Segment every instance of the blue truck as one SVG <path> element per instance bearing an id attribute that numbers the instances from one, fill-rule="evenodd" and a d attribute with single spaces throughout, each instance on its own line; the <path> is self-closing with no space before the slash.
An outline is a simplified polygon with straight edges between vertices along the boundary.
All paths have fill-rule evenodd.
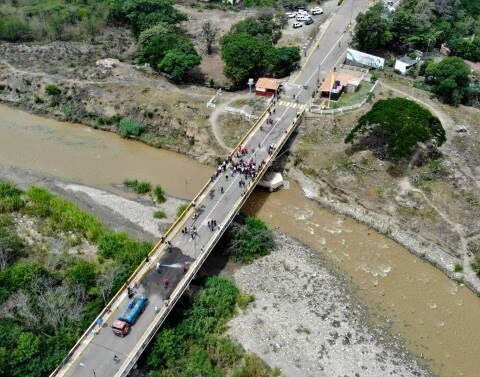
<path id="1" fill-rule="evenodd" d="M 112 329 L 115 335 L 123 337 L 129 333 L 131 327 L 136 321 L 140 315 L 143 311 L 148 301 L 147 297 L 143 294 L 140 296 L 136 296 L 131 299 L 125 309 L 123 313 L 112 325 Z"/>

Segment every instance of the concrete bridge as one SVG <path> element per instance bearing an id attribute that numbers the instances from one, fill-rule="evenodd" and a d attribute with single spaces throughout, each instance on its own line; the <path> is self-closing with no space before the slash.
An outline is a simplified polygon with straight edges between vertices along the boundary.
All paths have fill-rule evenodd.
<path id="1" fill-rule="evenodd" d="M 229 167 L 205 185 L 183 213 L 163 236 L 143 262 L 85 332 L 61 364 L 50 376 L 73 376 L 116 377 L 127 376 L 176 303 L 200 269 L 214 247 L 248 198 L 263 175 L 298 125 L 315 89 L 322 77 L 336 65 L 345 52 L 348 40 L 350 20 L 368 7 L 369 0 L 345 0 L 343 6 L 335 9 L 328 27 L 313 44 L 301 70 L 290 81 L 280 98 L 272 98 L 266 110 L 238 144 L 247 148 L 247 153 L 241 157 L 244 161 L 264 162 L 255 177 L 247 179 L 240 173 L 233 174 Z M 121 338 L 114 335 L 110 326 L 128 303 L 127 287 L 133 287 L 139 293 L 146 293 L 149 303 L 127 337 Z M 195 227 L 197 236 L 186 235 L 181 231 L 186 227 Z M 211 220 L 215 220 L 218 226 L 212 230 L 208 225 Z M 231 156 L 234 161 L 238 160 L 235 150 Z M 158 262 L 162 266 L 159 272 L 155 269 Z"/>

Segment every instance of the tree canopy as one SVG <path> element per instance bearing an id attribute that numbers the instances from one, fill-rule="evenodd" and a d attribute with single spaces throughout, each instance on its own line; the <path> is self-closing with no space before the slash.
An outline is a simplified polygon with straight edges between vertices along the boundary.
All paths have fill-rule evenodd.
<path id="1" fill-rule="evenodd" d="M 142 32 L 139 37 L 140 46 L 138 56 L 140 62 L 148 62 L 152 68 L 162 71 L 170 75 L 176 81 L 183 81 L 186 77 L 187 72 L 192 68 L 200 64 L 201 60 L 193 45 L 186 36 L 177 34 L 170 25 L 164 23 L 160 23 Z"/>
<path id="2" fill-rule="evenodd" d="M 428 110 L 419 105 L 415 102 L 404 98 L 394 98 L 377 101 L 369 112 L 363 115 L 359 120 L 357 124 L 346 137 L 345 142 L 353 144 L 358 139 L 361 145 L 366 147 L 373 148 L 379 157 L 389 158 L 394 160 L 411 155 L 415 147 L 418 142 L 430 142 L 438 146 L 442 145 L 446 140 L 445 132 L 438 118 L 434 117 Z"/>
<path id="3" fill-rule="evenodd" d="M 276 48 L 273 43 L 276 39 L 277 23 L 272 20 L 266 15 L 267 20 L 265 24 L 257 19 L 249 18 L 234 25 L 232 32 L 222 37 L 220 42 L 222 49 L 222 57 L 225 63 L 224 73 L 231 79 L 235 87 L 242 87 L 246 85 L 248 78 L 257 78 L 263 75 L 271 75 L 277 77 L 281 77 L 286 76 L 298 67 L 298 63 L 300 59 L 300 53 L 298 47 L 284 47 Z"/>
<path id="4" fill-rule="evenodd" d="M 368 51 L 372 52 L 377 51 L 385 47 L 392 39 L 392 34 L 390 31 L 390 26 L 384 15 L 385 11 L 385 7 L 382 2 L 372 7 L 365 13 L 358 15 L 354 32 L 354 42 L 357 47 L 363 51 Z"/>
<path id="5" fill-rule="evenodd" d="M 425 74 L 427 77 L 427 81 L 434 85 L 433 90 L 439 96 L 446 102 L 455 105 L 457 105 L 468 98 L 470 82 L 469 78 L 470 70 L 469 66 L 460 58 L 456 57 L 448 57 L 437 63 L 431 63 L 426 67 Z"/>

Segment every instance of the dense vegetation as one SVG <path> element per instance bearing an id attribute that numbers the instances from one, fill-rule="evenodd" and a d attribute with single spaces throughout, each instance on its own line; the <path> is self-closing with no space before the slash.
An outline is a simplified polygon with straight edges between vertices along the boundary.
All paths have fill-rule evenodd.
<path id="1" fill-rule="evenodd" d="M 360 14 L 357 18 L 354 41 L 358 48 L 367 52 L 377 52 L 384 49 L 399 53 L 405 53 L 415 48 L 425 51 L 438 47 L 443 43 L 447 43 L 452 50 L 453 54 L 471 60 L 480 61 L 480 6 L 478 0 L 403 0 L 395 11 L 390 12 L 382 2 L 372 7 L 364 14 Z"/>
<path id="2" fill-rule="evenodd" d="M 225 75 L 231 79 L 234 86 L 238 88 L 246 86 L 248 78 L 254 78 L 255 79 L 263 75 L 267 75 L 277 77 L 283 77 L 289 74 L 298 67 L 300 56 L 298 47 L 275 47 L 274 44 L 281 36 L 281 29 L 285 21 L 282 17 L 276 17 L 271 13 L 262 13 L 255 18 L 251 17 L 246 19 L 234 25 L 230 33 L 221 38 L 222 56 L 225 63 Z"/>
<path id="3" fill-rule="evenodd" d="M 0 360 L 0 376 L 44 376 L 49 374 L 63 358 L 84 330 L 93 320 L 112 295 L 147 254 L 151 245 L 131 240 L 126 234 L 109 232 L 96 218 L 84 212 L 71 203 L 58 197 L 39 187 L 32 187 L 24 193 L 8 182 L 0 181 Z M 43 245 L 26 246 L 16 234 L 13 217 L 26 216 L 34 221 L 39 232 L 45 237 L 61 238 L 65 243 L 63 251 L 54 251 Z M 70 247 L 80 244 L 87 240 L 98 248 L 99 256 L 73 256 L 67 252 Z"/>
<path id="4" fill-rule="evenodd" d="M 80 40 L 94 36 L 106 25 L 130 27 L 133 35 L 139 38 L 140 49 L 138 57 L 140 63 L 149 63 L 153 69 L 164 72 L 176 81 L 182 81 L 186 79 L 188 71 L 199 64 L 201 60 L 189 39 L 180 32 L 176 26 L 181 21 L 186 20 L 186 16 L 174 8 L 171 0 L 122 0 L 96 1 L 89 0 L 78 2 L 72 2 L 64 0 L 42 0 L 38 1 L 28 0 L 20 2 L 12 0 L 0 4 L 0 39 L 14 42 L 36 40 Z M 138 136 L 142 131 L 142 126 L 126 118 L 119 124 L 123 136 L 133 135 Z"/>
<path id="5" fill-rule="evenodd" d="M 432 85 L 433 91 L 445 102 L 455 105 L 459 105 L 461 102 L 466 103 L 475 95 L 475 91 L 474 87 L 470 86 L 470 68 L 461 58 L 455 57 L 448 57 L 438 63 L 430 62 L 426 64 L 425 70 L 426 82 Z"/>
<path id="6" fill-rule="evenodd" d="M 382 158 L 387 158 L 395 160 L 404 157 L 410 156 L 418 142 L 430 143 L 436 146 L 443 144 L 446 140 L 445 132 L 439 120 L 435 117 L 426 109 L 414 102 L 404 98 L 395 98 L 391 99 L 381 100 L 375 103 L 370 111 L 361 117 L 356 125 L 345 139 L 345 143 L 353 143 L 359 139 L 361 147 L 372 148 Z"/>
<path id="7" fill-rule="evenodd" d="M 223 376 L 246 377 L 252 376 L 265 377 L 280 375 L 278 371 L 271 371 L 254 355 L 245 353 L 243 349 L 231 339 L 222 335 L 226 329 L 226 323 L 235 314 L 237 305 L 251 301 L 251 297 L 242 295 L 232 282 L 224 278 L 218 277 L 211 277 L 206 279 L 204 287 L 194 299 L 187 309 L 176 309 L 172 318 L 174 322 L 167 325 L 157 334 L 149 352 L 146 363 L 152 377 L 169 376 L 195 377 L 200 376 L 219 377 Z"/>
<path id="8" fill-rule="evenodd" d="M 248 263 L 261 256 L 269 254 L 275 245 L 273 233 L 263 221 L 255 217 L 250 216 L 245 218 L 243 222 L 237 224 L 232 229 L 229 236 L 230 240 L 229 248 L 236 259 L 244 263 Z"/>

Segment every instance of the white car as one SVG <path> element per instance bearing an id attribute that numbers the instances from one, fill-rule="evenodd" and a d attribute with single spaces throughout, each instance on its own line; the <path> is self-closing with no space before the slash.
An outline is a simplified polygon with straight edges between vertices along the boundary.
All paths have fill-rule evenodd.
<path id="1" fill-rule="evenodd" d="M 296 17 L 296 13 L 294 12 L 286 12 L 286 17 L 289 19 L 294 18 Z"/>
<path id="2" fill-rule="evenodd" d="M 298 22 L 294 22 L 293 24 L 293 28 L 299 28 L 303 26 L 303 25 L 302 23 L 297 21 Z"/>
<path id="3" fill-rule="evenodd" d="M 305 21 L 309 19 L 310 17 L 309 15 L 301 14 L 302 15 L 297 15 L 296 18 L 297 21 Z"/>
<path id="4" fill-rule="evenodd" d="M 323 9 L 319 7 L 316 7 L 311 10 L 312 15 L 316 15 L 323 14 Z"/>

